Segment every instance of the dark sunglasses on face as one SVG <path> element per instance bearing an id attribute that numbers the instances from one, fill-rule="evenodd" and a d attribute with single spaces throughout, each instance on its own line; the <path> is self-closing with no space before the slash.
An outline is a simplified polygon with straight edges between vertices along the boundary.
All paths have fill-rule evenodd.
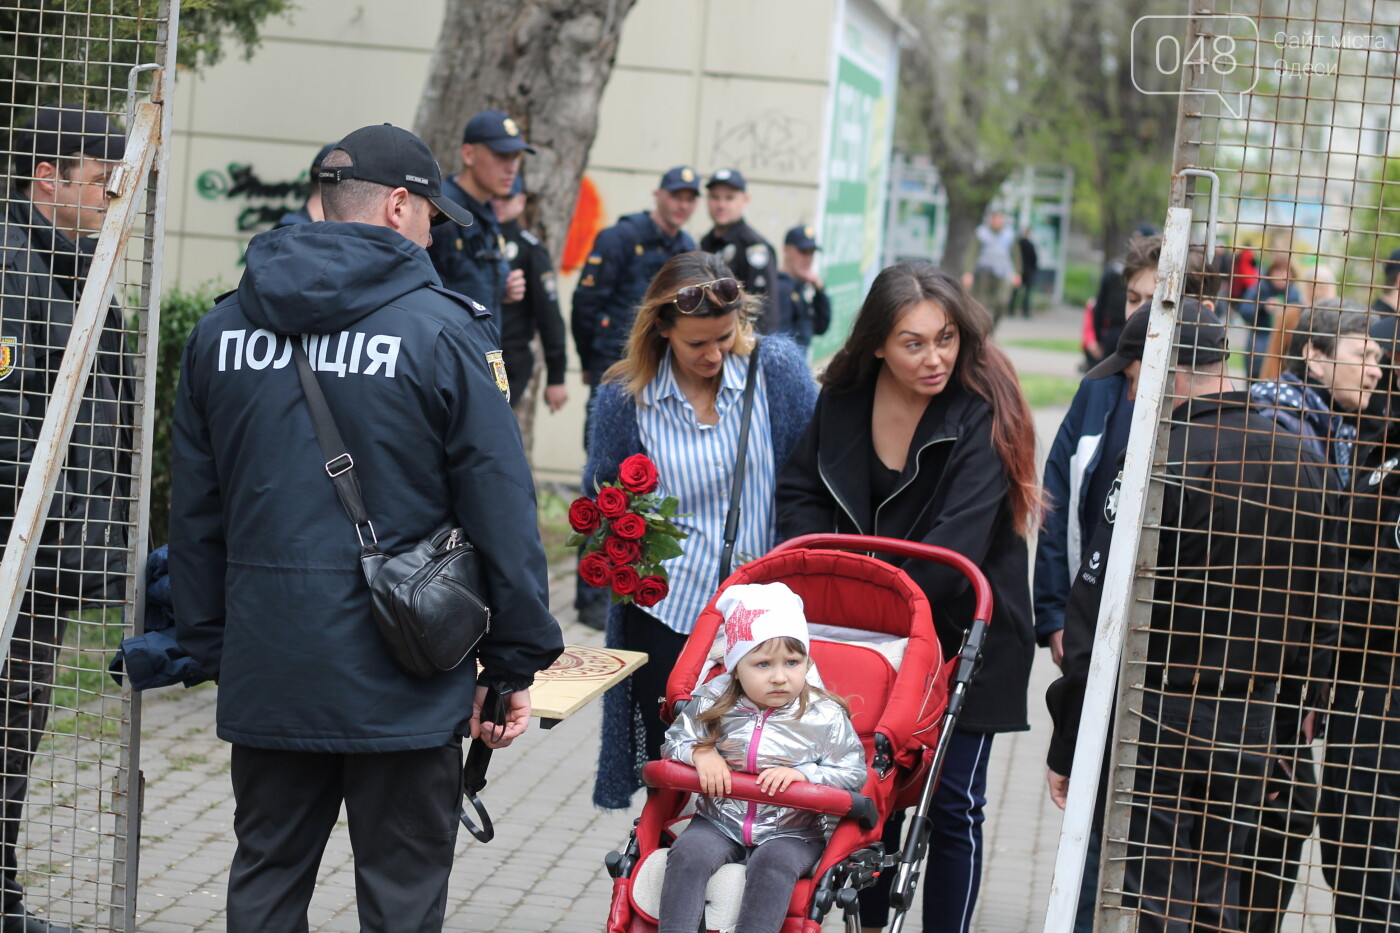
<path id="1" fill-rule="evenodd" d="M 725 277 L 708 282 L 681 288 L 674 296 L 672 300 L 678 311 L 684 314 L 691 314 L 699 309 L 704 299 L 705 292 L 708 291 L 713 301 L 721 306 L 728 305 L 734 302 L 739 298 L 741 290 L 740 284 L 735 278 Z"/>

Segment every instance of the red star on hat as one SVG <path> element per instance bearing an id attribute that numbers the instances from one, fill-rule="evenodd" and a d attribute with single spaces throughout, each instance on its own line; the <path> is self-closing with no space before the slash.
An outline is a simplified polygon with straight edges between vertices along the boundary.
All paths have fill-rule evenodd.
<path id="1" fill-rule="evenodd" d="M 749 610 L 741 601 L 733 610 L 725 622 L 725 632 L 728 645 L 732 646 L 740 642 L 752 640 L 752 623 L 766 613 L 767 609 Z"/>

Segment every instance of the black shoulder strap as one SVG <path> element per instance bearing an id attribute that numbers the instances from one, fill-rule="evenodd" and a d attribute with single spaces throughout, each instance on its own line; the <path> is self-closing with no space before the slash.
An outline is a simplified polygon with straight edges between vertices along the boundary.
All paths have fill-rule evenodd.
<path id="1" fill-rule="evenodd" d="M 729 508 L 726 519 L 723 545 L 721 554 L 719 579 L 721 584 L 730 574 L 734 548 L 737 536 L 741 508 L 740 504 L 745 475 L 746 457 L 754 397 L 756 390 L 758 363 L 758 337 L 755 342 L 749 358 L 741 412 L 741 424 Z"/>
<path id="2" fill-rule="evenodd" d="M 319 446 L 325 459 L 324 469 L 332 480 L 343 507 L 353 524 L 362 546 L 377 544 L 375 533 L 364 506 L 353 460 L 339 432 L 322 390 L 311 368 L 299 335 L 290 335 L 290 339 L 300 379 L 312 419 Z M 362 529 L 367 529 L 369 534 L 368 542 Z"/>

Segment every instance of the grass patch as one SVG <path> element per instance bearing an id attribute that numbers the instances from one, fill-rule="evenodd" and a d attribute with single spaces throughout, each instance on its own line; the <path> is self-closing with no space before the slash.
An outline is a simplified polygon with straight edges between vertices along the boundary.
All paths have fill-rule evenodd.
<path id="1" fill-rule="evenodd" d="M 1023 374 L 1019 377 L 1021 387 L 1032 409 L 1051 407 L 1060 407 L 1069 405 L 1079 387 L 1079 380 L 1063 377 L 1032 374 Z"/>
<path id="2" fill-rule="evenodd" d="M 1071 306 L 1082 309 L 1088 300 L 1097 296 L 1101 270 L 1093 264 L 1071 263 L 1065 267 L 1064 278 L 1063 301 Z"/>
<path id="3" fill-rule="evenodd" d="M 566 546 L 565 542 L 572 532 L 568 519 L 568 512 L 570 501 L 553 492 L 541 487 L 538 491 L 538 525 L 548 564 L 552 566 L 569 558 L 574 554 L 575 550 Z"/>
<path id="4" fill-rule="evenodd" d="M 1066 338 L 1019 338 L 1013 339 L 998 340 L 998 344 L 1079 355 L 1082 351 L 1079 340 Z"/>

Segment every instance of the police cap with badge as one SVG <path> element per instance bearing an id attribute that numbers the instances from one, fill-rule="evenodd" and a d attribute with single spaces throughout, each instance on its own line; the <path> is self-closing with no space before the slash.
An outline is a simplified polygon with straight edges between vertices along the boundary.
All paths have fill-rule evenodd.
<path id="1" fill-rule="evenodd" d="M 790 229 L 786 234 L 784 241 L 785 245 L 793 247 L 802 252 L 815 251 L 820 249 L 815 239 L 813 226 L 800 225 Z"/>
<path id="2" fill-rule="evenodd" d="M 680 190 L 689 190 L 699 194 L 699 177 L 693 168 L 683 165 L 674 167 L 663 174 L 659 187 L 662 190 L 672 192 Z"/>
<path id="3" fill-rule="evenodd" d="M 357 179 L 396 188 L 401 187 L 428 200 L 439 212 L 442 220 L 451 220 L 466 228 L 473 224 L 471 212 L 443 195 L 441 185 L 441 171 L 430 149 L 419 137 L 407 130 L 385 123 L 361 128 L 346 136 L 336 147 L 350 155 L 351 164 L 347 166 L 322 166 L 317 172 L 317 179 L 322 185 Z"/>
<path id="4" fill-rule="evenodd" d="M 746 180 L 737 169 L 724 168 L 715 172 L 706 184 L 707 190 L 719 185 L 725 185 L 745 193 L 747 189 Z"/>
<path id="5" fill-rule="evenodd" d="M 473 116 L 466 125 L 463 135 L 463 144 L 484 144 L 498 154 L 510 154 L 522 151 L 535 154 L 536 150 L 526 142 L 517 123 L 501 110 L 486 110 Z"/>

